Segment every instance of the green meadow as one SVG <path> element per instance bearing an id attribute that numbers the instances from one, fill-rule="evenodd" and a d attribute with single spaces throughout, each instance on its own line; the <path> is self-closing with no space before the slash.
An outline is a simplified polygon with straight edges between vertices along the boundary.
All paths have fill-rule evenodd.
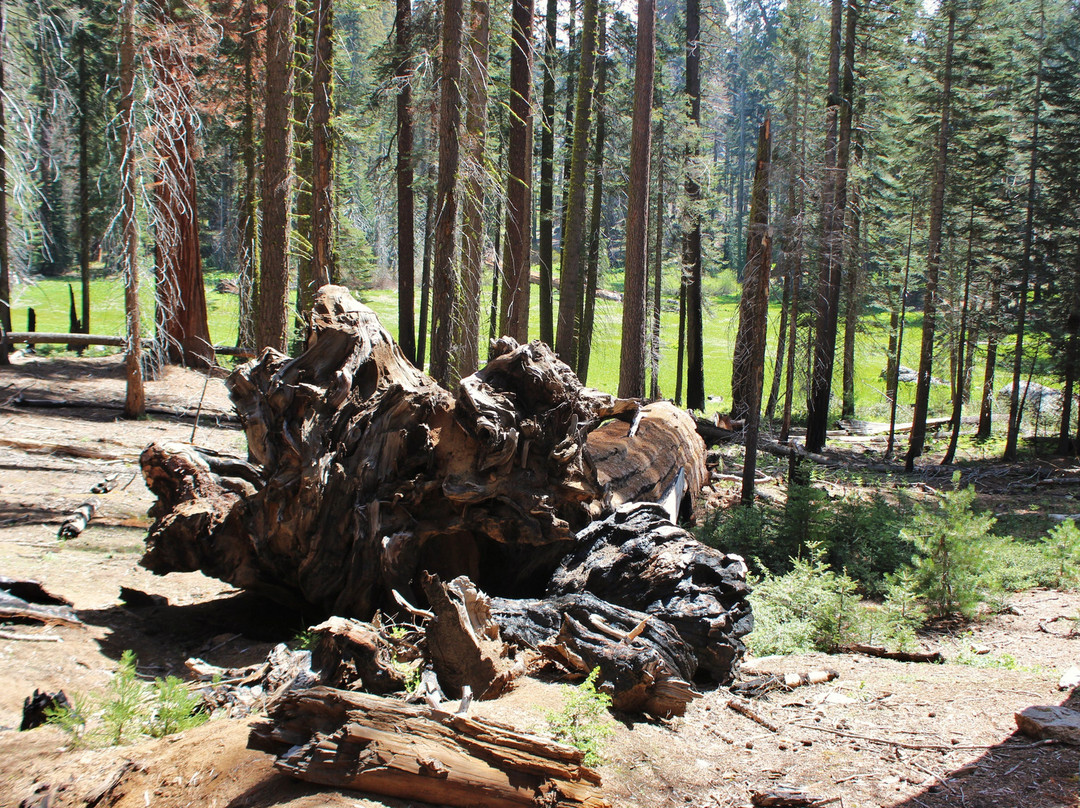
<path id="1" fill-rule="evenodd" d="M 704 329 L 707 411 L 725 411 L 730 397 L 731 358 L 738 322 L 738 300 L 734 295 L 707 294 Z M 856 401 L 858 417 L 887 421 L 889 408 L 881 375 L 886 363 L 888 314 L 873 311 L 862 318 L 856 344 Z M 26 328 L 28 306 L 35 308 L 38 331 L 68 331 L 69 281 L 79 297 L 78 279 L 64 278 L 17 284 L 13 289 L 13 323 L 16 331 Z M 588 381 L 590 385 L 613 393 L 618 387 L 622 303 L 598 299 L 594 342 Z M 123 333 L 123 286 L 117 277 L 95 279 L 91 285 L 91 332 L 102 334 Z M 678 309 L 675 287 L 663 297 L 659 370 L 661 396 L 675 397 Z M 214 291 L 219 275 L 209 274 L 206 283 L 210 333 L 215 344 L 236 344 L 238 296 Z M 353 292 L 376 312 L 390 333 L 397 335 L 396 292 L 383 289 L 360 289 Z M 903 365 L 918 367 L 921 315 L 909 314 L 905 337 Z M 797 356 L 795 412 L 798 417 L 805 409 L 806 346 L 804 329 Z M 780 312 L 777 302 L 770 310 L 770 330 L 766 361 L 766 398 L 772 381 Z M 932 391 L 931 414 L 944 414 L 948 406 L 948 386 L 935 386 Z M 900 395 L 900 418 L 909 414 L 915 385 L 903 383 Z M 149 327 L 153 319 L 153 302 L 147 285 L 143 287 L 142 302 L 144 323 Z M 530 334 L 538 335 L 537 289 L 534 285 Z M 839 409 L 840 364 L 839 345 L 833 394 Z M 490 330 L 485 309 L 480 327 L 483 341 Z M 935 369 L 935 376 L 948 377 L 947 363 Z M 39 353 L 62 350 L 62 346 L 38 346 Z M 974 378 L 981 378 L 981 364 Z"/>

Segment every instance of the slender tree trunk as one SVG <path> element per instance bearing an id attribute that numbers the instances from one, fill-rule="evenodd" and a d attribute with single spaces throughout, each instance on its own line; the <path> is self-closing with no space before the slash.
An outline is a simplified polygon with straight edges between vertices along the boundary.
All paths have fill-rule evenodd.
<path id="1" fill-rule="evenodd" d="M 293 128 L 291 119 L 294 78 L 294 0 L 268 0 L 266 30 L 267 54 L 265 72 L 264 153 L 262 178 L 262 227 L 258 314 L 256 323 L 256 348 L 272 347 L 283 352 L 287 349 L 290 323 L 288 299 L 289 273 L 290 202 L 292 189 Z"/>
<path id="2" fill-rule="evenodd" d="M 661 321 L 661 291 L 663 268 L 664 211 L 664 183 L 665 179 L 664 140 L 664 130 L 663 121 L 659 120 L 657 127 L 657 161 L 658 165 L 655 234 L 655 249 L 653 263 L 653 296 L 651 308 L 651 322 L 649 346 L 649 353 L 651 376 L 649 399 L 656 401 L 661 398 L 659 379 Z"/>
<path id="3" fill-rule="evenodd" d="M 701 222 L 703 206 L 701 188 L 698 177 L 700 153 L 697 142 L 700 136 L 701 56 L 700 33 L 700 0 L 686 0 L 686 94 L 688 98 L 693 145 L 687 147 L 685 187 L 688 219 L 683 244 L 683 274 L 685 278 L 686 300 L 687 403 L 690 409 L 705 410 L 704 372 L 702 276 Z"/>
<path id="4" fill-rule="evenodd" d="M 990 437 L 992 429 L 992 417 L 994 390 L 994 383 L 997 360 L 999 336 L 999 326 L 998 322 L 1001 294 L 1001 285 L 999 276 L 995 272 L 991 278 L 991 291 L 989 309 L 987 316 L 987 341 L 985 365 L 980 407 L 979 421 L 975 437 L 980 440 L 985 440 Z"/>
<path id="5" fill-rule="evenodd" d="M 1031 276 L 1031 263 L 1034 235 L 1034 219 L 1036 199 L 1036 178 L 1039 162 L 1039 127 L 1042 102 L 1042 81 L 1044 28 L 1043 5 L 1039 4 L 1040 27 L 1037 48 L 1038 55 L 1036 69 L 1031 132 L 1031 147 L 1028 170 L 1028 182 L 1021 268 L 1021 282 L 1017 304 L 1017 318 L 1012 391 L 1010 398 L 1009 418 L 1004 457 L 1007 461 L 1016 460 L 1019 434 L 1023 413 L 1020 397 L 1020 380 L 1022 368 L 1026 322 L 1027 300 Z"/>
<path id="6" fill-rule="evenodd" d="M 556 92 L 555 65 L 557 57 L 558 11 L 557 0 L 547 0 L 545 20 L 546 37 L 544 45 L 541 123 L 541 154 L 539 208 L 538 212 L 539 226 L 540 300 L 540 339 L 551 346 L 554 341 L 553 317 L 554 189 L 555 98 Z"/>
<path id="7" fill-rule="evenodd" d="M 956 11 L 951 2 L 948 9 L 948 24 L 941 107 L 941 116 L 935 152 L 934 182 L 931 196 L 928 256 L 926 264 L 922 340 L 913 419 L 908 451 L 905 458 L 905 466 L 908 471 L 913 470 L 915 458 L 921 455 L 924 448 L 931 378 L 941 252 L 951 101 L 953 55 Z"/>
<path id="8" fill-rule="evenodd" d="M 313 5 L 311 62 L 312 66 L 312 106 L 310 117 L 312 168 L 311 182 L 312 284 L 315 289 L 332 282 L 336 276 L 334 196 L 334 149 L 332 123 L 334 101 L 333 96 L 333 0 L 314 0 Z"/>
<path id="9" fill-rule="evenodd" d="M 586 168 L 590 128 L 597 32 L 598 0 L 583 0 L 583 18 L 579 64 L 576 92 L 570 177 L 567 187 L 567 202 L 562 244 L 560 275 L 560 296 L 556 337 L 556 350 L 562 359 L 573 367 L 577 365 L 582 310 L 583 306 Z"/>
<path id="10" fill-rule="evenodd" d="M 415 208 L 413 158 L 414 136 L 413 132 L 411 39 L 412 35 L 411 0 L 396 0 L 396 45 L 395 77 L 398 83 L 397 106 L 397 159 L 396 172 L 398 252 L 398 314 L 399 332 L 398 343 L 407 359 L 422 367 L 423 359 L 418 360 L 414 306 L 415 264 Z"/>
<path id="11" fill-rule="evenodd" d="M 1067 340 L 1066 345 L 1065 371 L 1061 418 L 1059 428 L 1057 454 L 1064 455 L 1074 454 L 1071 431 L 1073 397 L 1077 373 L 1078 357 L 1080 351 L 1080 295 L 1074 289 L 1072 302 L 1066 325 Z M 1078 252 L 1078 264 L 1080 264 L 1080 252 Z M 1080 266 L 1078 266 L 1078 276 L 1080 276 Z"/>
<path id="12" fill-rule="evenodd" d="M 297 330 L 305 330 L 314 302 L 316 288 L 312 247 L 314 242 L 313 227 L 313 198 L 312 193 L 313 159 L 311 124 L 313 81 L 313 17 L 312 0 L 294 0 L 296 28 L 294 40 L 293 137 L 294 155 L 293 159 L 294 183 L 293 187 L 290 248 L 294 256 L 296 279 L 295 325 Z"/>
<path id="13" fill-rule="evenodd" d="M 679 316 L 677 350 L 676 379 L 675 404 L 681 407 L 684 381 L 684 370 L 686 350 L 687 290 L 682 278 L 680 278 L 679 293 Z"/>
<path id="14" fill-rule="evenodd" d="M 899 387 L 899 371 L 901 364 L 906 317 L 906 300 L 911 260 L 916 201 L 913 196 L 911 207 L 903 280 L 899 290 L 898 311 L 894 313 L 898 324 L 894 328 L 896 333 L 894 347 L 895 353 L 890 354 L 888 370 L 887 395 L 890 402 L 890 422 L 886 450 L 884 456 L 888 460 L 892 455 L 895 443 L 895 428 Z"/>
<path id="15" fill-rule="evenodd" d="M 7 56 L 5 49 L 6 41 L 6 10 L 4 0 L 0 0 L 0 329 L 5 335 L 12 330 L 11 309 L 10 269 L 8 244 L 7 201 L 8 184 L 6 152 L 7 147 L 5 67 Z M 8 352 L 10 348 L 6 340 L 0 340 L 0 366 L 9 364 Z"/>
<path id="16" fill-rule="evenodd" d="M 810 451 L 819 451 L 825 444 L 829 412 L 838 320 L 839 299 L 843 275 L 844 253 L 844 223 L 847 197 L 846 188 L 851 132 L 855 37 L 859 10 L 857 0 L 848 0 L 844 45 L 843 96 L 838 71 L 840 21 L 843 0 L 833 0 L 826 144 L 826 167 L 822 193 L 823 243 L 819 282 L 813 370 L 808 405 L 806 448 Z"/>
<path id="17" fill-rule="evenodd" d="M 783 280 L 783 288 L 776 350 L 773 369 L 773 376 L 765 409 L 765 421 L 773 422 L 778 401 L 785 356 L 787 326 L 791 301 L 792 279 L 790 272 L 789 257 L 785 255 L 785 276 Z"/>
<path id="18" fill-rule="evenodd" d="M 493 218 L 494 235 L 493 240 L 493 251 L 494 261 L 491 290 L 489 314 L 489 362 L 491 353 L 490 346 L 498 337 L 498 325 L 499 299 L 501 272 L 500 262 L 501 250 L 501 240 L 503 217 L 502 202 L 501 195 L 496 204 L 496 209 Z"/>
<path id="19" fill-rule="evenodd" d="M 646 300 L 646 241 L 648 230 L 648 211 L 651 141 L 651 117 L 653 96 L 656 16 L 655 0 L 638 0 L 638 20 L 628 188 L 625 269 L 619 387 L 619 397 L 643 397 L 645 392 Z"/>
<path id="20" fill-rule="evenodd" d="M 257 299 L 257 262 L 258 254 L 257 231 L 257 194 L 256 125 L 254 94 L 254 68 L 256 35 L 254 16 L 254 0 L 244 0 L 243 12 L 244 28 L 241 38 L 241 51 L 244 69 L 243 88 L 244 93 L 241 128 L 241 147 L 244 176 L 240 208 L 240 231 L 242 241 L 239 252 L 239 321 L 237 344 L 241 349 L 253 351 L 255 346 L 255 306 Z"/>
<path id="21" fill-rule="evenodd" d="M 968 232 L 968 239 L 960 322 L 957 349 L 957 364 L 953 389 L 952 412 L 952 426 L 949 443 L 940 465 L 950 465 L 954 459 L 959 437 L 964 400 L 963 381 L 966 371 L 966 345 L 969 338 L 968 329 L 968 317 L 973 256 L 974 224 L 976 204 L 973 196 L 971 203 Z"/>
<path id="22" fill-rule="evenodd" d="M 500 315 L 500 331 L 522 343 L 528 341 L 530 286 L 531 220 L 531 146 L 532 111 L 531 106 L 533 0 L 513 0 L 511 37 L 507 204 L 503 280 Z"/>
<path id="23" fill-rule="evenodd" d="M 429 189 L 426 196 L 426 205 L 421 280 L 421 294 L 416 359 L 416 367 L 423 369 L 425 364 L 425 356 L 429 333 L 428 322 L 430 307 L 430 298 L 432 265 L 434 218 L 434 193 Z"/>
<path id="24" fill-rule="evenodd" d="M 845 309 L 842 378 L 842 419 L 855 419 L 855 347 L 858 318 L 858 289 L 860 270 L 859 250 L 860 246 L 861 212 L 857 188 L 852 203 L 851 247 L 846 265 L 846 275 L 844 285 Z"/>
<path id="25" fill-rule="evenodd" d="M 476 371 L 479 365 L 480 304 L 483 264 L 485 195 L 484 191 L 485 155 L 487 130 L 489 21 L 489 0 L 471 0 L 471 19 L 467 61 L 465 142 L 467 166 L 463 202 L 461 264 L 462 302 L 460 314 L 456 319 L 452 363 L 452 377 L 455 381 Z"/>
<path id="26" fill-rule="evenodd" d="M 744 337 L 744 346 L 749 358 L 743 392 L 745 426 L 745 449 L 741 501 L 744 506 L 752 505 L 754 500 L 757 448 L 764 377 L 764 360 L 767 335 L 769 280 L 771 261 L 771 240 L 769 234 L 769 172 L 771 148 L 770 120 L 766 112 L 766 118 L 760 129 L 748 229 L 747 262 L 740 311 L 739 335 Z"/>
<path id="27" fill-rule="evenodd" d="M 136 215 L 135 131 L 134 104 L 135 53 L 134 26 L 136 0 L 124 0 L 120 10 L 121 35 L 119 80 L 120 84 L 119 114 L 121 145 L 121 212 L 123 255 L 122 262 L 125 275 L 125 296 L 126 344 L 125 359 L 126 391 L 124 414 L 126 418 L 139 418 L 145 415 L 146 410 L 141 357 L 141 336 L 139 298 L 138 237 Z"/>
<path id="28" fill-rule="evenodd" d="M 444 0 L 443 10 L 439 124 L 439 154 L 432 290 L 432 312 L 430 374 L 445 388 L 453 382 L 451 364 L 453 318 L 459 315 L 460 280 L 455 259 L 458 210 L 458 189 L 457 184 L 460 162 L 460 130 L 461 122 L 460 99 L 463 23 L 462 0 Z"/>
<path id="29" fill-rule="evenodd" d="M 583 306 L 578 351 L 577 375 L 584 384 L 588 376 L 595 317 L 596 294 L 598 282 L 601 227 L 603 208 L 603 166 L 606 131 L 605 99 L 607 66 L 606 49 L 606 21 L 603 6 L 598 13 L 597 65 L 596 72 L 597 78 L 594 96 L 594 105 L 597 120 L 593 156 L 593 183 L 589 227 L 589 241 Z"/>
<path id="30" fill-rule="evenodd" d="M 90 333 L 91 302 L 90 293 L 90 197 L 89 164 L 90 114 L 88 92 L 89 79 L 87 72 L 85 53 L 85 32 L 81 30 L 77 33 L 79 125 L 78 144 L 79 158 L 78 177 L 79 211 L 79 260 L 81 284 L 81 324 L 83 333 Z"/>

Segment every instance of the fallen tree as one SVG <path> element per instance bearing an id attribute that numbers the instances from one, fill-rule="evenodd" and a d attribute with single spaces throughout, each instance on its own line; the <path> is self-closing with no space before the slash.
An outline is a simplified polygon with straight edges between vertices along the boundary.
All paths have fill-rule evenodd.
<path id="1" fill-rule="evenodd" d="M 440 586 L 423 586 L 427 572 L 449 582 L 460 577 L 493 598 L 496 623 L 504 624 L 511 614 L 551 615 L 502 639 L 539 647 L 558 636 L 579 636 L 576 648 L 591 647 L 614 674 L 617 658 L 633 659 L 625 690 L 646 687 L 626 704 L 670 714 L 687 701 L 693 676 L 730 679 L 750 626 L 743 561 L 706 548 L 668 521 L 690 507 L 705 478 L 704 447 L 688 414 L 664 402 L 644 406 L 585 387 L 545 344 L 498 340 L 488 366 L 461 381 L 454 396 L 408 362 L 372 312 L 339 287 L 326 286 L 317 295 L 305 352 L 294 360 L 271 349 L 234 372 L 226 382 L 248 437 L 249 460 L 218 455 L 186 444 L 151 445 L 140 458 L 147 485 L 157 497 L 143 565 L 157 573 L 196 570 L 286 601 L 310 604 L 327 614 L 368 619 L 378 610 L 397 611 L 401 604 L 431 604 L 435 612 L 464 625 L 463 612 Z M 573 614 L 543 604 L 592 593 L 595 613 L 628 631 L 647 619 L 638 648 L 585 636 L 561 618 Z M 492 665 L 480 663 L 442 685 L 452 691 L 467 683 L 480 695 L 477 682 Z M 676 681 L 680 699 L 656 699 L 654 683 Z M 450 664 L 435 664 L 441 679 L 450 680 Z M 461 631 L 440 639 L 459 645 Z M 647 670 L 645 659 L 665 660 Z M 663 503 L 643 509 L 628 503 Z"/>

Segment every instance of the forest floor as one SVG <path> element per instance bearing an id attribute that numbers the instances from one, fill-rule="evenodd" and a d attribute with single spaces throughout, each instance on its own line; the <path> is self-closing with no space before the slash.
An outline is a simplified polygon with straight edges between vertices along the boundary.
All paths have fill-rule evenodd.
<path id="1" fill-rule="evenodd" d="M 117 357 L 23 360 L 0 370 L 0 575 L 40 580 L 51 592 L 71 600 L 84 627 L 6 625 L 0 644 L 0 807 L 21 805 L 180 806 L 405 806 L 402 802 L 322 789 L 276 774 L 271 756 L 247 748 L 249 719 L 221 719 L 167 738 L 105 749 L 70 749 L 65 735 L 53 727 L 18 732 L 23 700 L 35 689 L 87 693 L 103 691 L 124 650 L 134 650 L 144 676 L 184 675 L 184 660 L 194 656 L 226 668 L 259 662 L 276 642 L 293 640 L 308 625 L 303 617 L 196 572 L 156 577 L 138 565 L 152 500 L 138 473 L 138 455 L 147 442 L 191 441 L 195 410 L 203 400 L 195 442 L 222 451 L 243 451 L 244 443 L 220 379 L 171 367 L 147 389 L 153 416 L 133 423 L 119 418 L 124 393 L 122 367 Z M 836 680 L 755 699 L 754 709 L 779 729 L 775 732 L 729 709 L 726 689 L 708 691 L 679 719 L 653 722 L 620 715 L 601 770 L 608 798 L 619 806 L 745 806 L 756 793 L 791 787 L 845 808 L 943 806 L 1054 808 L 1080 805 L 1080 748 L 1036 742 L 1017 733 L 1013 713 L 1032 705 L 1080 704 L 1080 696 L 1056 689 L 1062 671 L 1080 663 L 1080 593 L 1034 589 L 1011 598 L 1012 610 L 975 623 L 939 628 L 923 640 L 946 654 L 946 664 L 903 663 L 852 655 L 806 655 L 747 659 L 745 674 L 835 670 Z M 546 712 L 565 697 L 559 683 L 529 678 L 500 700 L 474 705 L 475 712 L 526 729 L 544 731 Z M 1076 486 L 1033 487 L 1025 483 L 995 486 L 990 502 L 998 513 L 1080 511 Z M 89 497 L 90 488 L 112 474 L 118 482 L 83 535 L 61 544 L 55 534 L 64 517 Z M 161 597 L 155 605 L 125 604 L 119 597 L 123 586 Z M 12 401 L 19 392 L 26 398 L 65 400 L 68 407 L 22 407 Z M 1005 479 L 986 466 L 985 481 Z"/>

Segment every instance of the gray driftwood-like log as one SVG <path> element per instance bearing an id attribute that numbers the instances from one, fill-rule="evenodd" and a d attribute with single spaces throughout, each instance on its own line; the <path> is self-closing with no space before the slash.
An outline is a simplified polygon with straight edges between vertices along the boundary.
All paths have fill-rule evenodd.
<path id="1" fill-rule="evenodd" d="M 100 506 L 100 500 L 96 497 L 92 497 L 67 516 L 58 531 L 58 538 L 69 539 L 78 537 L 87 526 Z"/>
<path id="2" fill-rule="evenodd" d="M 246 431 L 251 463 L 227 463 L 187 445 L 150 446 L 142 455 L 143 476 L 158 498 L 142 564 L 157 573 L 199 570 L 242 587 L 307 602 L 330 614 L 368 619 L 378 608 L 396 608 L 394 592 L 421 606 L 419 572 L 428 571 L 447 581 L 463 574 L 494 596 L 539 596 L 563 557 L 575 547 L 575 533 L 628 498 L 664 498 L 681 481 L 693 498 L 704 475 L 704 448 L 687 414 L 669 405 L 653 405 L 640 420 L 637 434 L 616 436 L 623 446 L 616 452 L 602 424 L 615 418 L 633 421 L 640 404 L 588 389 L 544 344 L 498 340 L 491 363 L 460 383 L 455 396 L 408 363 L 374 314 L 340 287 L 324 286 L 318 293 L 304 353 L 293 359 L 270 349 L 232 374 L 226 382 Z"/>
<path id="3" fill-rule="evenodd" d="M 408 705 L 398 701 L 363 694 L 322 687 L 286 694 L 270 711 L 271 721 L 254 726 L 248 745 L 279 755 L 276 767 L 297 778 L 331 787 L 355 789 L 408 800 L 469 808 L 516 808 L 526 806 L 605 808 L 610 803 L 601 796 L 599 774 L 583 765 L 581 751 L 497 723 Z"/>

